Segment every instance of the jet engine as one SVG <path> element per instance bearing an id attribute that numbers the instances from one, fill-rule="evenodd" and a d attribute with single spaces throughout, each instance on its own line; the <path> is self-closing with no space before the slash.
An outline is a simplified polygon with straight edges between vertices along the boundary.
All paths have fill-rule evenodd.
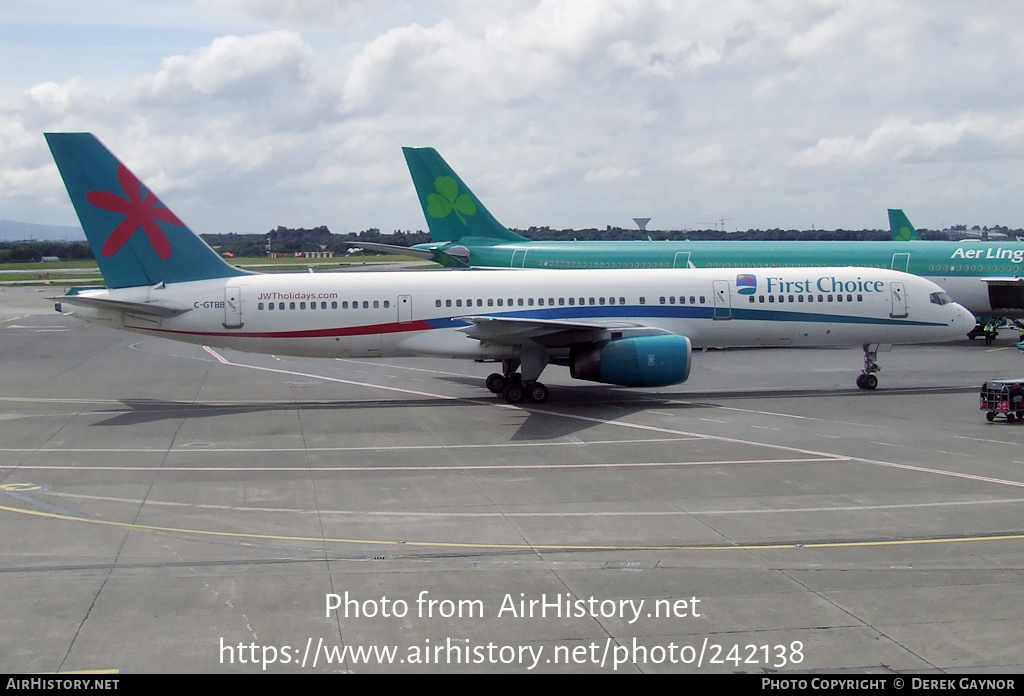
<path id="1" fill-rule="evenodd" d="M 621 338 L 598 343 L 576 345 L 571 348 L 569 361 L 570 373 L 573 378 L 628 387 L 655 387 L 683 383 L 689 376 L 692 352 L 690 340 L 686 337 L 672 334 L 655 335 Z"/>

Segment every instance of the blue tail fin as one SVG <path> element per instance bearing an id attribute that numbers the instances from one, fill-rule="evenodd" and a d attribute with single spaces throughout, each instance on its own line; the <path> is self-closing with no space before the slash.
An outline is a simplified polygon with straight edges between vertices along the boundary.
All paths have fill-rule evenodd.
<path id="1" fill-rule="evenodd" d="M 109 289 L 238 276 L 247 273 L 231 266 L 183 223 L 108 150 L 91 133 L 46 133 L 46 139 L 104 279 Z"/>
<path id="2" fill-rule="evenodd" d="M 438 153 L 434 148 L 411 148 L 403 147 L 403 151 L 433 240 L 437 242 L 454 242 L 470 237 L 483 244 L 510 241 L 529 241 L 499 223 L 484 206 Z"/>
<path id="3" fill-rule="evenodd" d="M 905 214 L 902 209 L 888 209 L 888 215 L 890 224 L 891 236 L 892 241 L 900 241 L 921 240 L 920 236 Z"/>

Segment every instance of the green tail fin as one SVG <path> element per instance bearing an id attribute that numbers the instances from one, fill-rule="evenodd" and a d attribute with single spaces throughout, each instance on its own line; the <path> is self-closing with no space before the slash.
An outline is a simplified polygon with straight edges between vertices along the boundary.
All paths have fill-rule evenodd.
<path id="1" fill-rule="evenodd" d="M 888 214 L 892 241 L 900 241 L 921 240 L 920 236 L 905 214 L 902 209 L 888 209 Z"/>
<path id="2" fill-rule="evenodd" d="M 483 240 L 491 240 L 495 243 L 509 241 L 529 241 L 499 223 L 437 152 L 434 148 L 414 148 L 402 147 L 433 242 L 455 242 L 468 237 L 476 238 L 478 244 Z"/>

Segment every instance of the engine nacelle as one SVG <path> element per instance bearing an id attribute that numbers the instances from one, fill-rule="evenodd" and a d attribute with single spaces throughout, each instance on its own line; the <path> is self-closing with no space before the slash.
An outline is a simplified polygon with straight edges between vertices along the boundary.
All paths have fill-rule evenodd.
<path id="1" fill-rule="evenodd" d="M 677 384 L 685 381 L 689 375 L 692 351 L 688 337 L 669 334 L 616 339 L 600 343 L 571 347 L 569 364 L 571 376 L 578 379 L 630 387 L 653 387 Z"/>

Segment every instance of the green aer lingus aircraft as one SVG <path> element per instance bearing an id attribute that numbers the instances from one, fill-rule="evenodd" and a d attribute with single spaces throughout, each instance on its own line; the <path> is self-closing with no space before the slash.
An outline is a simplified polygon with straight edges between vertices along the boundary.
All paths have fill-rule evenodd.
<path id="1" fill-rule="evenodd" d="M 1016 243 L 922 241 L 902 210 L 888 210 L 894 241 L 610 241 L 538 242 L 520 236 L 499 223 L 434 148 L 402 148 L 434 242 L 413 247 L 413 253 L 451 267 L 511 267 L 564 269 L 661 268 L 682 267 L 705 268 L 761 268 L 835 266 L 888 268 L 926 277 L 944 288 L 952 298 L 980 317 L 1024 317 L 1024 244 Z M 359 245 L 374 248 L 390 250 L 386 245 Z"/>

